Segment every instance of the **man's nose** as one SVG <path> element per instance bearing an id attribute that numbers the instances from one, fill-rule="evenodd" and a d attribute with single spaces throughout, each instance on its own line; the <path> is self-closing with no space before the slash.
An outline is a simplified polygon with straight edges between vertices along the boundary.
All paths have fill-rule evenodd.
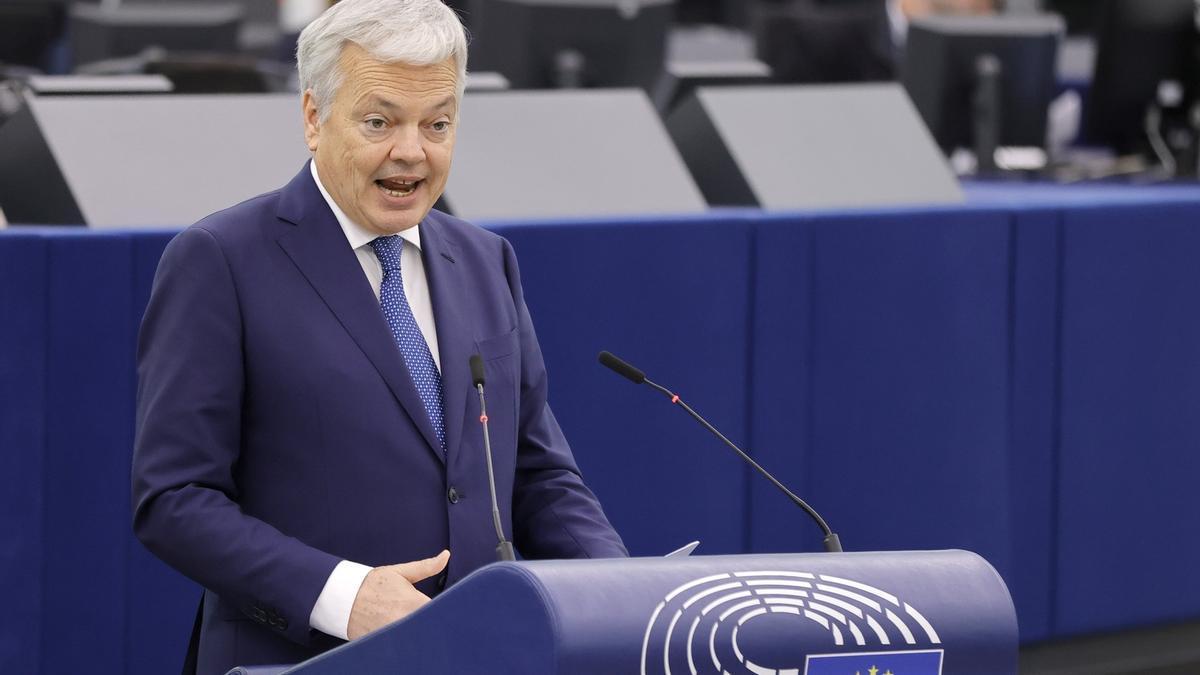
<path id="1" fill-rule="evenodd" d="M 421 140 L 420 131 L 416 126 L 397 127 L 389 156 L 392 161 L 409 165 L 422 163 L 425 159 L 425 154 Z"/>

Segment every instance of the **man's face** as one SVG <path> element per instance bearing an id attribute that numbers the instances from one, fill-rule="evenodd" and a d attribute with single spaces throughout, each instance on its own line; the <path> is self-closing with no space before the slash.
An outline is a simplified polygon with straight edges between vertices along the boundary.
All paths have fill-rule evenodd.
<path id="1" fill-rule="evenodd" d="M 380 235 L 393 234 L 415 226 L 425 217 L 444 190 L 452 160 L 458 111 L 456 66 L 452 58 L 436 65 L 422 66 L 379 62 L 358 46 L 348 42 L 340 57 L 342 83 L 330 105 L 330 116 L 321 123 L 311 91 L 304 94 L 305 136 L 324 186 L 344 213 L 353 221 Z"/>

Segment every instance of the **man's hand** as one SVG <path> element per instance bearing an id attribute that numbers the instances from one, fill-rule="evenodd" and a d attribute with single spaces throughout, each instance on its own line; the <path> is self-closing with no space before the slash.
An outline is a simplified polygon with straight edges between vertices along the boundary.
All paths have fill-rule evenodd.
<path id="1" fill-rule="evenodd" d="M 417 561 L 374 568 L 365 578 L 355 598 L 347 628 L 348 639 L 353 640 L 408 615 L 429 601 L 428 597 L 414 588 L 413 584 L 440 573 L 447 565 L 450 553 L 445 550 L 435 557 Z"/>

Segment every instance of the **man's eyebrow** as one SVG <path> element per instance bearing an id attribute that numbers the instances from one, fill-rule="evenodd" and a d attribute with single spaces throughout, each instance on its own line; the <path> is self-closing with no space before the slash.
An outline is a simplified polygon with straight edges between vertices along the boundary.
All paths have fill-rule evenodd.
<path id="1" fill-rule="evenodd" d="M 452 94 L 445 97 L 432 106 L 430 110 L 440 110 L 451 106 L 457 99 L 456 95 Z"/>
<path id="2" fill-rule="evenodd" d="M 377 94 L 372 94 L 364 100 L 366 107 L 386 108 L 391 111 L 400 110 L 404 107 Z M 427 109 L 431 111 L 438 111 L 451 107 L 456 103 L 457 99 L 456 95 L 450 94 L 436 102 Z"/>
<path id="3" fill-rule="evenodd" d="M 377 95 L 372 95 L 367 98 L 366 103 L 371 106 L 387 108 L 393 110 L 399 109 L 401 106 Z"/>

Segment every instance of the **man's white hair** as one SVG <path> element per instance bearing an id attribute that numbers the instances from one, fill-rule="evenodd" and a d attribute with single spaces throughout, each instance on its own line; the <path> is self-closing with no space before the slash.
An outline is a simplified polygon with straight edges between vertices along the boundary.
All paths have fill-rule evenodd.
<path id="1" fill-rule="evenodd" d="M 464 28 L 457 14 L 440 0 L 341 0 L 306 27 L 298 37 L 297 58 L 301 91 L 311 90 L 321 122 L 327 119 L 343 75 L 339 63 L 343 48 L 349 42 L 356 44 L 376 60 L 417 66 L 434 65 L 453 57 L 457 70 L 457 96 L 461 99 L 466 83 L 467 42 Z"/>

